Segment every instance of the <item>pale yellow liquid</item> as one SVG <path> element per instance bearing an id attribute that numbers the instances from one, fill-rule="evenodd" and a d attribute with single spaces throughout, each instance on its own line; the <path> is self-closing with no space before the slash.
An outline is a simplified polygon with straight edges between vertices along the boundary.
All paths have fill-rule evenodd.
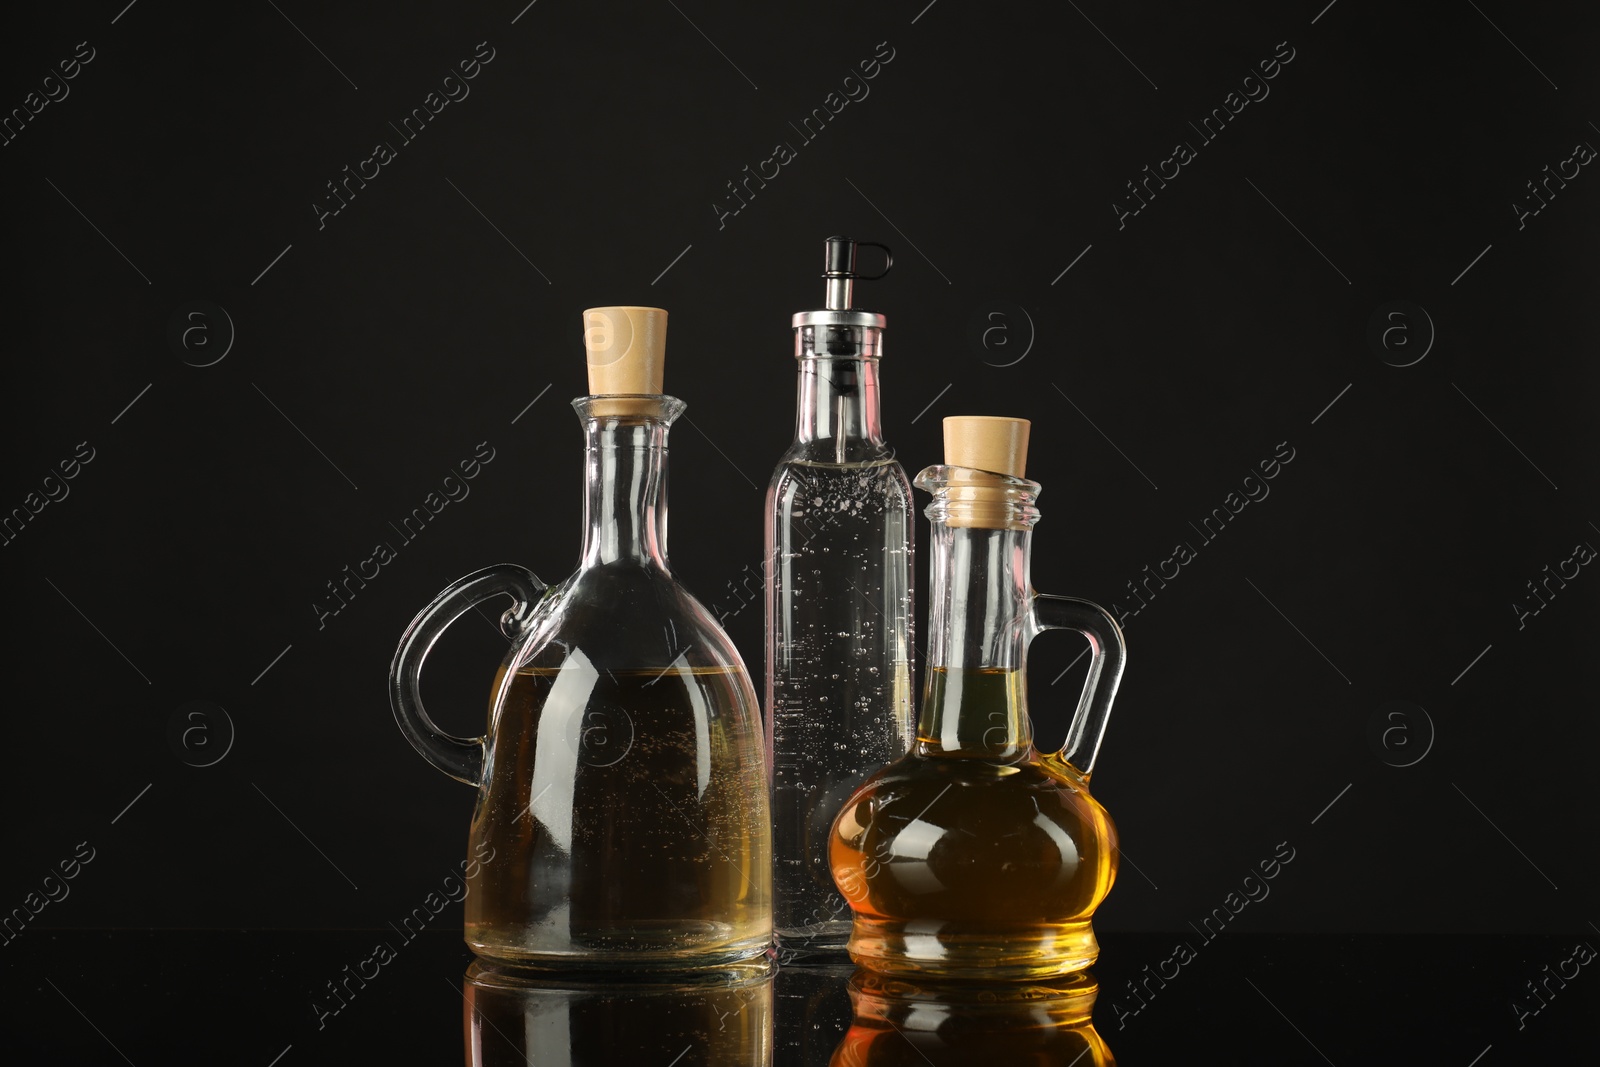
<path id="1" fill-rule="evenodd" d="M 580 655 L 560 667 L 523 668 L 512 678 L 493 729 L 493 746 L 471 832 L 469 855 L 483 864 L 465 902 L 467 942 L 482 956 L 524 966 L 713 967 L 762 954 L 770 941 L 770 837 L 766 782 L 760 759 L 760 726 L 748 681 L 738 669 L 678 665 L 662 671 L 594 671 Z"/>

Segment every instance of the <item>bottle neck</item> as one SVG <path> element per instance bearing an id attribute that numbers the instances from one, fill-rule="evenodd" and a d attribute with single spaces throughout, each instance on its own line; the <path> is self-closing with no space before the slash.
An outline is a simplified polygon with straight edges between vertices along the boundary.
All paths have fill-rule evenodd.
<path id="1" fill-rule="evenodd" d="M 883 439 L 879 402 L 879 359 L 882 353 L 882 326 L 847 322 L 797 323 L 795 330 L 795 353 L 799 366 L 796 436 L 791 456 L 819 462 L 851 463 L 879 458 L 888 451 Z"/>
<path id="2" fill-rule="evenodd" d="M 1025 655 L 1030 619 L 1030 570 L 1032 530 L 1026 527 L 997 529 L 948 525 L 936 517 L 932 523 L 931 598 L 928 668 L 916 750 L 922 756 L 954 756 L 1004 760 L 1021 758 L 1032 752 L 1032 732 L 1026 704 Z"/>
<path id="3" fill-rule="evenodd" d="M 796 443 L 853 451 L 849 446 L 865 444 L 880 447 L 884 444 L 880 417 L 878 381 L 878 362 L 876 358 L 814 356 L 800 359 L 796 432 Z"/>
<path id="4" fill-rule="evenodd" d="M 591 416 L 586 418 L 584 538 L 580 565 L 588 567 L 626 561 L 667 569 L 667 439 L 670 420 L 636 416 Z"/>

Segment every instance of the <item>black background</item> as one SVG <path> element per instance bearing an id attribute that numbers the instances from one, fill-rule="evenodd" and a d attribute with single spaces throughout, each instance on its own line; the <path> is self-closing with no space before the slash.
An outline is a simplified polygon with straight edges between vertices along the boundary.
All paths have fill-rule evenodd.
<path id="1" fill-rule="evenodd" d="M 395 642 L 414 613 L 455 576 L 503 560 L 561 578 L 578 547 L 580 437 L 566 400 L 585 391 L 579 310 L 616 302 L 671 310 L 667 389 L 691 405 L 672 436 L 672 560 L 682 581 L 714 607 L 760 562 L 764 486 L 792 426 L 791 312 L 820 304 L 820 240 L 837 231 L 893 245 L 897 266 L 859 301 L 890 316 L 883 369 L 886 430 L 910 472 L 939 459 L 939 418 L 965 412 L 1034 419 L 1030 474 L 1045 485 L 1034 566 L 1038 588 L 1133 607 L 1125 584 L 1188 540 L 1199 556 L 1127 622 L 1130 662 L 1095 782 L 1130 860 L 1096 922 L 1105 931 L 1188 930 L 1284 841 L 1296 858 L 1234 927 L 1253 931 L 1595 933 L 1594 672 L 1598 579 L 1584 571 L 1518 628 L 1525 583 L 1600 537 L 1593 441 L 1596 178 L 1586 168 L 1520 230 L 1512 203 L 1580 142 L 1598 144 L 1593 24 L 1576 5 L 1306 3 L 1209 5 L 739 4 L 521 4 L 174 7 L 147 1 L 34 9 L 5 36 L 1 105 L 9 111 L 84 39 L 96 56 L 0 155 L 8 257 L 2 508 L 10 512 L 85 440 L 96 458 L 0 552 L 8 603 L 4 911 L 15 907 L 82 840 L 97 853 L 39 927 L 371 928 L 402 916 L 457 866 L 473 795 L 423 764 L 393 725 L 384 684 Z M 380 576 L 320 628 L 313 602 L 485 440 L 496 458 Z M 500 638 L 469 616 L 434 656 L 426 690 L 442 724 L 476 734 Z M 1047 637 L 1034 648 L 1032 704 L 1045 738 L 1060 737 L 1083 671 L 1073 639 Z M 168 724 L 196 699 L 225 708 L 237 737 L 217 764 L 186 766 Z M 1211 545 L 1190 530 L 1283 441 L 1295 458 Z M 390 129 L 484 40 L 495 57 L 410 145 Z M 1295 57 L 1210 145 L 1190 130 L 1282 43 Z M 790 129 L 886 41 L 894 57 L 811 144 Z M 1199 155 L 1121 230 L 1113 204 L 1181 139 Z M 398 156 L 321 229 L 312 205 L 380 139 Z M 798 157 L 721 228 L 714 204 L 782 140 Z M 213 366 L 228 329 L 210 312 L 204 348 L 171 344 L 168 324 L 195 300 L 225 307 L 237 336 Z M 1401 320 L 1410 349 L 1368 343 L 1373 313 L 1402 299 L 1426 309 Z M 760 671 L 760 605 L 728 622 L 752 669 Z"/>

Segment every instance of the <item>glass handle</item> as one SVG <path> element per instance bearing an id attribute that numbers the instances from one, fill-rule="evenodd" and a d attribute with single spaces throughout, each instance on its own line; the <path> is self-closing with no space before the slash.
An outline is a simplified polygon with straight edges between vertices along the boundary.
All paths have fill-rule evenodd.
<path id="1" fill-rule="evenodd" d="M 500 629 L 513 642 L 525 631 L 534 606 L 546 587 L 531 571 L 517 565 L 499 565 L 476 571 L 449 586 L 415 617 L 400 641 L 391 668 L 389 689 L 392 708 L 402 733 L 430 764 L 457 780 L 476 787 L 481 785 L 486 737 L 464 739 L 448 734 L 437 727 L 424 707 L 420 696 L 420 672 L 427 655 L 447 627 L 479 603 L 501 594 L 510 594 L 514 604 L 501 616 Z"/>
<path id="2" fill-rule="evenodd" d="M 1048 761 L 1070 764 L 1086 782 L 1091 776 L 1126 660 L 1126 648 L 1121 630 L 1112 616 L 1098 605 L 1086 600 L 1034 593 L 1030 613 L 1036 631 L 1048 629 L 1066 629 L 1078 631 L 1089 640 L 1092 657 L 1084 687 L 1061 751 L 1045 756 Z"/>

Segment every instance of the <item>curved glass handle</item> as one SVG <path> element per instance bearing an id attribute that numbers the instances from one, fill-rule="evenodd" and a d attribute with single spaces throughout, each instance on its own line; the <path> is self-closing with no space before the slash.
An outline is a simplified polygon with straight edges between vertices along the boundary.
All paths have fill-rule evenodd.
<path id="1" fill-rule="evenodd" d="M 1126 649 L 1121 630 L 1112 616 L 1098 605 L 1086 600 L 1034 593 L 1030 615 L 1036 631 L 1047 629 L 1071 629 L 1083 634 L 1090 642 L 1092 658 L 1083 690 L 1061 751 L 1045 756 L 1049 761 L 1070 764 L 1085 782 L 1090 778 L 1126 661 Z"/>
<path id="2" fill-rule="evenodd" d="M 514 603 L 501 617 L 500 628 L 509 640 L 516 640 L 525 630 L 534 606 L 546 587 L 531 571 L 517 565 L 499 565 L 477 571 L 450 585 L 416 616 L 402 637 L 391 667 L 389 687 L 392 708 L 402 733 L 429 763 L 457 780 L 476 787 L 481 784 L 486 738 L 462 739 L 444 732 L 436 726 L 422 704 L 419 686 L 421 667 L 436 641 L 450 624 L 483 600 L 509 593 Z"/>

